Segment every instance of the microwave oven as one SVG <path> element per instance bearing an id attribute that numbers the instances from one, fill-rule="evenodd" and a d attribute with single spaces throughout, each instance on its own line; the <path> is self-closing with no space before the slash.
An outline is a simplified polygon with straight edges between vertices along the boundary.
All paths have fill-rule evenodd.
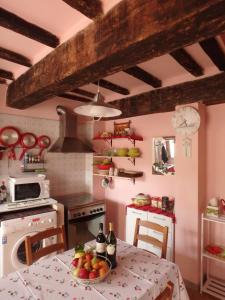
<path id="1" fill-rule="evenodd" d="M 41 177 L 34 177 L 10 177 L 9 180 L 9 188 L 10 198 L 12 202 L 17 202 L 33 200 L 49 198 L 49 180 L 47 180 Z"/>

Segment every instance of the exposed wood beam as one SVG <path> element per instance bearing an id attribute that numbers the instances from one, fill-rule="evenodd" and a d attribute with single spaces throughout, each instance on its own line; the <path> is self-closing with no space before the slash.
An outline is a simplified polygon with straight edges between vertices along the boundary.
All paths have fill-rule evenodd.
<path id="1" fill-rule="evenodd" d="M 0 69 L 0 77 L 11 80 L 14 80 L 14 77 L 12 72 L 6 70 Z"/>
<path id="2" fill-rule="evenodd" d="M 68 93 L 64 93 L 56 96 L 66 98 L 68 99 L 77 101 L 87 103 L 93 102 L 91 101 L 93 100 L 89 99 L 75 95 L 73 95 Z"/>
<path id="3" fill-rule="evenodd" d="M 173 111 L 176 105 L 180 105 L 187 104 L 194 102 L 201 101 L 207 105 L 211 105 L 221 103 L 225 103 L 225 72 L 209 77 L 187 82 L 168 87 L 162 88 L 130 97 L 110 102 L 110 104 L 122 111 L 122 115 L 118 117 L 112 119 L 117 119 L 126 118 L 143 115 L 157 113 Z"/>
<path id="4" fill-rule="evenodd" d="M 7 83 L 6 79 L 2 78 L 0 78 L 0 84 L 7 84 Z"/>
<path id="5" fill-rule="evenodd" d="M 74 92 L 74 93 L 82 95 L 90 98 L 94 98 L 95 95 L 97 95 L 93 93 L 79 88 L 73 90 L 70 92 Z"/>
<path id="6" fill-rule="evenodd" d="M 116 93 L 118 93 L 124 95 L 128 95 L 130 94 L 129 90 L 125 88 L 120 86 L 120 85 L 115 84 L 107 80 L 101 79 L 98 81 L 92 83 L 98 86 L 98 82 L 99 82 L 99 86 L 106 89 L 110 90 Z"/>
<path id="7" fill-rule="evenodd" d="M 156 88 L 161 87 L 161 80 L 160 80 L 156 77 L 139 67 L 137 66 L 135 66 L 128 69 L 124 70 L 124 72 L 146 83 Z"/>
<path id="8" fill-rule="evenodd" d="M 204 74 L 202 67 L 188 54 L 186 50 L 182 49 L 178 49 L 170 53 L 171 56 L 185 69 L 189 72 L 196 77 L 201 76 Z"/>
<path id="9" fill-rule="evenodd" d="M 95 18 L 103 13 L 102 4 L 100 0 L 62 0 L 65 2 L 70 6 L 75 9 L 79 11 L 86 16 L 91 19 Z"/>
<path id="10" fill-rule="evenodd" d="M 22 65 L 29 67 L 33 66 L 32 65 L 30 59 L 22 55 L 7 49 L 0 47 L 0 58 L 16 63 Z"/>
<path id="11" fill-rule="evenodd" d="M 81 86 L 130 67 L 147 60 L 176 50 L 183 47 L 218 34 L 225 30 L 225 20 L 224 16 L 225 0 L 214 0 L 204 1 L 194 0 L 177 2 L 176 0 L 165 0 L 163 6 L 154 1 L 144 0 L 122 0 L 106 14 L 102 16 L 86 28 L 57 48 L 11 84 L 7 91 L 7 106 L 24 109 L 54 96 Z"/>
<path id="12" fill-rule="evenodd" d="M 215 38 L 211 38 L 200 42 L 201 47 L 210 58 L 213 62 L 218 68 L 219 70 L 224 71 L 225 71 L 225 55 L 216 39 Z"/>
<path id="13" fill-rule="evenodd" d="M 10 12 L 2 8 L 0 8 L 0 26 L 4 27 L 10 30 L 14 31 L 27 37 L 34 40 L 53 48 L 57 47 L 59 44 L 59 40 L 55 35 L 40 27 L 29 22 Z"/>

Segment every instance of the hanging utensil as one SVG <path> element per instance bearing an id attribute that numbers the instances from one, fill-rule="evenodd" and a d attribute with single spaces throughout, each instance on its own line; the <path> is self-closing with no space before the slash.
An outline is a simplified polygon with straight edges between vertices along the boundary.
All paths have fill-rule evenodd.
<path id="1" fill-rule="evenodd" d="M 10 126 L 8 126 L 0 129 L 0 143 L 7 148 L 9 148 L 9 150 L 8 155 L 9 159 L 16 159 L 15 151 L 14 150 L 16 145 L 19 144 L 20 140 L 20 133 L 18 129 L 14 127 Z"/>
<path id="2" fill-rule="evenodd" d="M 49 147 L 51 143 L 51 141 L 50 137 L 46 136 L 47 135 L 41 135 L 43 136 L 39 136 L 38 139 L 38 144 L 41 149 L 39 153 L 40 158 L 41 157 L 44 150 L 45 149 Z"/>
<path id="3" fill-rule="evenodd" d="M 31 149 L 35 147 L 37 143 L 37 138 L 33 133 L 27 132 L 23 134 L 22 133 L 20 143 L 23 148 L 23 150 L 21 154 L 19 159 L 22 160 L 25 154 L 28 149 Z"/>

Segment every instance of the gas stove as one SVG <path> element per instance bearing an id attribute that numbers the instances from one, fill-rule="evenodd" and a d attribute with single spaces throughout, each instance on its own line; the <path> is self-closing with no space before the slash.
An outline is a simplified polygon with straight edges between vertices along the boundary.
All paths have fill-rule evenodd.
<path id="1" fill-rule="evenodd" d="M 58 197 L 54 197 L 58 202 L 64 205 L 65 221 L 65 227 L 66 231 L 67 243 L 69 249 L 73 248 L 79 244 L 83 244 L 96 238 L 99 228 L 99 223 L 103 223 L 105 229 L 105 205 L 104 200 L 96 200 L 91 194 L 87 193 L 80 193 L 78 194 L 74 194 L 66 195 Z"/>
<path id="2" fill-rule="evenodd" d="M 58 197 L 55 197 L 56 200 L 64 205 L 65 210 L 67 214 L 67 218 L 68 220 L 72 220 L 84 218 L 95 215 L 105 213 L 105 205 L 104 200 L 98 200 L 94 199 L 92 195 L 88 193 L 80 193 L 78 194 L 74 194 L 66 195 Z"/>

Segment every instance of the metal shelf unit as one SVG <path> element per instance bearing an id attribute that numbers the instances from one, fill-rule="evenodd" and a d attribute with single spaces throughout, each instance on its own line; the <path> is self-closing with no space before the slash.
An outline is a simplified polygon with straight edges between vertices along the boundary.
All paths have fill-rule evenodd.
<path id="1" fill-rule="evenodd" d="M 213 296 L 218 299 L 225 300 L 225 283 L 224 281 L 217 278 L 210 277 L 209 272 L 209 265 L 208 267 L 209 260 L 213 260 L 225 264 L 225 258 L 220 257 L 217 255 L 212 254 L 204 250 L 205 223 L 207 222 L 209 227 L 211 223 L 218 223 L 222 225 L 225 225 L 225 217 L 207 217 L 206 215 L 202 214 L 201 219 L 201 254 L 200 285 L 200 293 L 204 292 Z M 204 283 L 204 260 L 206 260 L 207 267 L 206 270 L 206 280 Z"/>

